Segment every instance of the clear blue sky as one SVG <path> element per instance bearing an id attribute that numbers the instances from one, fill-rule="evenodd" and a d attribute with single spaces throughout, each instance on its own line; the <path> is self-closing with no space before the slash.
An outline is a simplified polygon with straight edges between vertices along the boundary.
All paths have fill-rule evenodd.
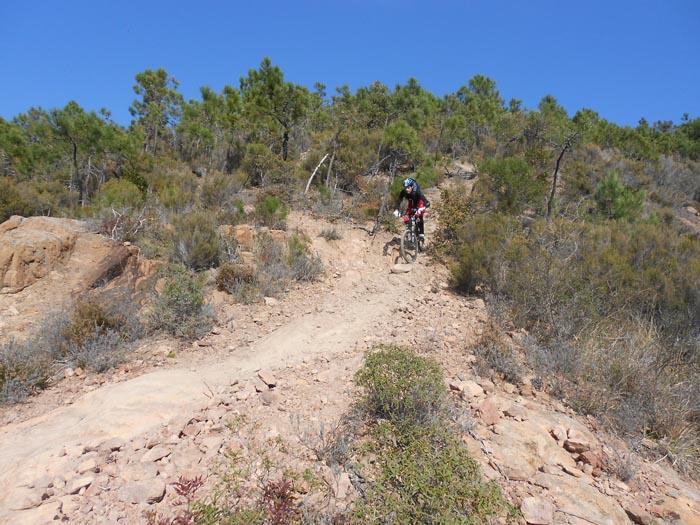
<path id="1" fill-rule="evenodd" d="M 285 79 L 312 88 L 316 81 L 326 84 L 329 95 L 345 83 L 354 91 L 377 80 L 392 88 L 414 76 L 424 88 L 439 96 L 456 91 L 478 73 L 494 79 L 503 99 L 520 98 L 526 108 L 534 109 L 543 96 L 551 93 L 571 116 L 584 106 L 621 125 L 637 126 L 639 119 L 680 121 L 683 114 L 700 117 L 700 0 L 599 0 L 572 2 L 561 0 L 271 0 L 263 1 L 189 0 L 1 0 L 0 9 L 0 116 L 8 120 L 34 106 L 52 110 L 74 100 L 87 110 L 108 109 L 116 121 L 127 126 L 131 119 L 128 109 L 135 98 L 133 87 L 136 73 L 161 67 L 180 81 L 179 90 L 186 99 L 199 98 L 199 88 L 205 85 L 219 92 L 226 83 L 239 88 L 239 79 L 268 56 L 284 71 Z"/>

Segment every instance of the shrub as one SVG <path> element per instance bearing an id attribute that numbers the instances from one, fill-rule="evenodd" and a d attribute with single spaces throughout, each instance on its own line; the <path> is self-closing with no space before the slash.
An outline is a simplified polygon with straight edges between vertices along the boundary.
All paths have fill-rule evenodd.
<path id="1" fill-rule="evenodd" d="M 216 284 L 218 290 L 226 292 L 242 303 L 249 304 L 259 299 L 261 295 L 259 289 L 257 271 L 252 267 L 248 265 L 229 263 L 225 263 L 219 270 L 216 277 Z"/>
<path id="2" fill-rule="evenodd" d="M 504 379 L 512 383 L 517 384 L 521 382 L 524 374 L 524 370 L 519 360 L 519 358 L 511 343 L 507 340 L 496 323 L 491 319 L 485 327 L 474 350 L 475 354 L 479 359 L 479 365 L 477 371 L 481 376 L 487 376 L 487 370 L 483 370 L 484 366 L 493 370 L 497 373 Z"/>
<path id="3" fill-rule="evenodd" d="M 232 199 L 235 192 L 235 186 L 236 182 L 233 175 L 217 172 L 204 176 L 201 185 L 201 204 L 204 209 L 211 210 L 217 210 L 226 206 Z"/>
<path id="4" fill-rule="evenodd" d="M 481 285 L 485 285 L 495 291 L 500 289 L 502 282 L 504 263 L 504 252 L 508 247 L 507 241 L 515 236 L 519 228 L 513 218 L 499 214 L 477 215 L 455 233 L 460 247 L 457 256 L 457 260 L 451 269 L 452 282 L 457 290 L 465 292 L 473 292 Z"/>
<path id="5" fill-rule="evenodd" d="M 133 309 L 123 301 L 112 302 L 105 298 L 101 300 L 95 299 L 88 299 L 78 302 L 73 308 L 65 323 L 59 320 L 53 327 L 60 327 L 60 335 L 52 337 L 47 333 L 50 325 L 45 326 L 44 340 L 53 340 L 54 354 L 68 360 L 74 366 L 101 372 L 117 365 L 123 361 L 130 346 L 141 334 L 141 327 Z"/>
<path id="6" fill-rule="evenodd" d="M 445 429 L 419 435 L 403 446 L 396 446 L 390 433 L 378 437 L 376 445 L 376 464 L 370 472 L 364 472 L 363 477 L 374 480 L 366 489 L 364 498 L 357 501 L 349 516 L 349 523 L 363 524 L 376 521 L 376 516 L 381 516 L 381 523 L 394 524 L 430 523 L 435 524 L 474 523 L 517 523 L 517 512 L 502 498 L 496 483 L 486 483 L 482 480 L 478 464 L 469 455 L 465 447 Z"/>
<path id="7" fill-rule="evenodd" d="M 278 196 L 270 195 L 263 195 L 256 204 L 254 213 L 255 215 L 256 224 L 274 229 L 286 230 L 286 219 L 288 211 Z"/>
<path id="8" fill-rule="evenodd" d="M 634 221 L 641 215 L 646 198 L 646 193 L 643 191 L 635 192 L 630 188 L 622 184 L 617 172 L 610 172 L 600 183 L 596 191 L 595 196 L 598 212 L 606 218 L 628 221 Z"/>
<path id="9" fill-rule="evenodd" d="M 435 361 L 418 355 L 408 349 L 396 346 L 380 346 L 367 356 L 363 365 L 355 374 L 355 381 L 364 391 L 359 403 L 372 417 L 386 419 L 399 427 L 410 429 L 416 426 L 433 424 L 443 418 L 448 408 L 446 390 L 440 367 Z"/>
<path id="10" fill-rule="evenodd" d="M 28 200 L 23 197 L 20 190 L 12 179 L 8 177 L 0 177 L 0 223 L 4 222 L 13 215 L 29 216 L 35 213 L 36 207 Z"/>
<path id="11" fill-rule="evenodd" d="M 173 252 L 172 261 L 183 265 L 192 270 L 199 270 L 208 269 L 219 265 L 222 249 L 217 226 L 213 221 L 211 215 L 203 212 L 199 212 L 175 218 L 173 222 L 174 230 L 172 234 Z"/>
<path id="12" fill-rule="evenodd" d="M 481 176 L 476 185 L 476 190 L 481 201 L 489 208 L 494 208 L 500 212 L 516 214 L 521 212 L 527 207 L 542 208 L 546 192 L 544 180 L 536 176 L 527 162 L 523 159 L 512 157 L 506 158 L 490 158 L 485 160 L 480 164 L 479 169 Z"/>
<path id="13" fill-rule="evenodd" d="M 38 390 L 45 388 L 52 374 L 53 366 L 53 359 L 50 353 L 34 339 L 19 343 L 12 338 L 9 342 L 0 344 L 0 403 L 14 403 Z"/>
<path id="14" fill-rule="evenodd" d="M 95 207 L 108 209 L 113 208 L 117 210 L 125 210 L 139 207 L 144 202 L 144 194 L 140 188 L 128 180 L 113 178 L 101 185 L 97 195 L 94 200 Z"/>
<path id="15" fill-rule="evenodd" d="M 323 270 L 323 265 L 320 258 L 316 255 L 311 253 L 308 247 L 308 240 L 299 235 L 292 235 L 288 242 L 288 250 L 287 261 L 290 271 L 290 275 L 293 280 L 303 282 L 308 282 L 316 280 Z"/>
<path id="16" fill-rule="evenodd" d="M 323 230 L 322 230 L 319 235 L 328 241 L 338 240 L 342 239 L 342 235 L 334 228 L 327 228 Z"/>
<path id="17" fill-rule="evenodd" d="M 161 271 L 160 275 L 164 280 L 162 290 L 158 295 L 153 309 L 149 315 L 149 325 L 154 330 L 162 330 L 173 335 L 189 339 L 195 339 L 202 336 L 211 329 L 212 321 L 212 314 L 204 303 L 204 297 L 202 279 L 192 274 L 184 267 L 180 265 L 171 265 Z"/>

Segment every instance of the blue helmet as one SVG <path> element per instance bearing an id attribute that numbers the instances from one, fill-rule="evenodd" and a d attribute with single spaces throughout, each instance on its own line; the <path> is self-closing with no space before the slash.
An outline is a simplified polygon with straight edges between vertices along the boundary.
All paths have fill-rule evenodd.
<path id="1" fill-rule="evenodd" d="M 406 178 L 403 182 L 403 187 L 406 188 L 412 185 L 414 192 L 416 188 L 416 183 L 414 179 L 410 178 Z"/>

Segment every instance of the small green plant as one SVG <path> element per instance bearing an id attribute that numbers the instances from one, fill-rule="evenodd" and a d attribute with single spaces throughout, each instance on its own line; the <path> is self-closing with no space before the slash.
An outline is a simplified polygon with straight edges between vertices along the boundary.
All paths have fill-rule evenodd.
<path id="1" fill-rule="evenodd" d="M 367 356 L 363 365 L 355 374 L 355 383 L 365 391 L 359 403 L 372 417 L 388 420 L 398 427 L 410 429 L 416 426 L 433 424 L 443 418 L 448 408 L 446 390 L 440 367 L 435 361 L 418 355 L 410 349 L 391 345 L 379 347 Z"/>
<path id="2" fill-rule="evenodd" d="M 212 321 L 212 315 L 204 302 L 203 284 L 201 278 L 191 273 L 184 267 L 180 265 L 170 265 L 162 270 L 159 274 L 163 281 L 162 290 L 158 293 L 155 304 L 149 315 L 149 323 L 152 330 L 162 330 L 173 335 L 189 339 L 195 339 L 202 336 L 211 329 Z"/>

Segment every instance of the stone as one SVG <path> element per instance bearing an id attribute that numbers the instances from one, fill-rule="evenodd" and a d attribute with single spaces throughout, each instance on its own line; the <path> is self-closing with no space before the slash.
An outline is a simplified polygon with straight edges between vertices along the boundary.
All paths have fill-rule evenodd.
<path id="1" fill-rule="evenodd" d="M 159 502 L 163 499 L 166 491 L 166 486 L 163 480 L 156 478 L 151 480 L 135 482 L 130 482 L 117 491 L 118 498 L 125 503 L 146 503 L 151 504 Z"/>
<path id="2" fill-rule="evenodd" d="M 159 460 L 170 455 L 171 453 L 171 449 L 167 447 L 158 445 L 154 447 L 146 452 L 141 458 L 140 461 L 144 463 L 154 462 Z"/>
<path id="3" fill-rule="evenodd" d="M 528 497 L 523 499 L 520 509 L 527 524 L 532 525 L 550 525 L 553 521 L 555 508 L 550 502 L 538 497 Z"/>
<path id="4" fill-rule="evenodd" d="M 494 425 L 498 422 L 501 416 L 500 410 L 493 400 L 489 399 L 484 400 L 479 407 L 479 411 L 481 419 L 486 426 Z"/>
<path id="5" fill-rule="evenodd" d="M 95 476 L 88 475 L 77 478 L 71 481 L 67 488 L 66 492 L 69 494 L 77 494 L 81 489 L 86 488 L 95 481 Z"/>

